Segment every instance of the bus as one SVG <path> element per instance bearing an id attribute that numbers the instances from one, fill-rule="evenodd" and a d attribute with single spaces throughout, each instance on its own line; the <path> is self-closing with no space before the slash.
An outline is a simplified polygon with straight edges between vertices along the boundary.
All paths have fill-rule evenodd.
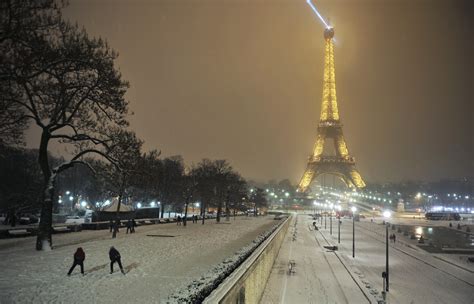
<path id="1" fill-rule="evenodd" d="M 453 212 L 428 212 L 425 214 L 425 218 L 428 220 L 452 220 L 459 221 L 461 218 L 459 213 Z"/>

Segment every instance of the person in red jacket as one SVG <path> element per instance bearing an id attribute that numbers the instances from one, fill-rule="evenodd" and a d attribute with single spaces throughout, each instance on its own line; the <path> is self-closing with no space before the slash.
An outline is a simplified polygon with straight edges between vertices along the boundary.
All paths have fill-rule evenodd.
<path id="1" fill-rule="evenodd" d="M 77 265 L 80 265 L 81 269 L 81 272 L 84 276 L 84 267 L 85 253 L 81 247 L 78 247 L 74 255 L 74 262 L 68 273 L 68 276 L 70 276 L 72 272 Z"/>

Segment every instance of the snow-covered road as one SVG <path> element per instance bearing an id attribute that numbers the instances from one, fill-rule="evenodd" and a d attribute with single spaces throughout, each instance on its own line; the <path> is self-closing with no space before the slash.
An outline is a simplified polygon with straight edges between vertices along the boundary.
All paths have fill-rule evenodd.
<path id="1" fill-rule="evenodd" d="M 436 258 L 431 254 L 412 246 L 407 246 L 402 234 L 397 234 L 398 242 L 389 244 L 389 262 L 390 284 L 389 292 L 387 297 L 388 303 L 398 303 L 402 304 L 409 303 L 415 304 L 428 303 L 432 304 L 439 303 L 459 304 L 474 303 L 474 273 L 469 269 L 459 267 Z M 339 251 L 345 262 L 370 285 L 372 289 L 382 292 L 382 282 L 381 274 L 385 269 L 385 226 L 379 223 L 372 223 L 368 221 L 356 222 L 355 260 L 352 256 L 352 220 L 343 220 L 341 227 L 341 244 L 339 244 Z M 329 228 L 320 230 L 330 242 L 337 244 L 337 220 L 334 220 L 333 235 L 329 235 Z M 389 234 L 396 232 L 389 229 Z"/>
<path id="2" fill-rule="evenodd" d="M 343 220 L 341 227 L 341 243 L 338 245 L 337 232 L 337 220 L 333 220 L 333 232 L 330 236 L 329 219 L 327 221 L 327 230 L 318 220 L 319 232 L 311 229 L 312 219 L 307 215 L 299 214 L 296 226 L 296 241 L 292 240 L 294 229 L 292 224 L 272 271 L 260 303 L 366 303 L 381 300 L 382 285 L 383 283 L 381 275 L 385 268 L 385 226 L 380 223 L 371 223 L 370 221 L 356 222 L 355 258 L 352 258 L 352 220 Z M 450 263 L 449 259 L 443 260 L 418 248 L 406 245 L 410 242 L 404 240 L 400 241 L 404 237 L 397 233 L 398 241 L 394 244 L 389 244 L 390 288 L 387 298 L 387 303 L 414 304 L 436 303 L 459 304 L 474 304 L 474 272 L 469 268 Z M 287 274 L 288 262 L 292 258 L 296 263 L 296 273 L 292 275 Z M 339 247 L 337 253 L 327 251 L 322 246 L 335 245 Z M 388 233 L 395 233 L 390 229 Z"/>
<path id="3" fill-rule="evenodd" d="M 260 303 L 370 303 L 335 254 L 323 248 L 325 240 L 321 235 L 310 229 L 312 219 L 306 215 L 300 215 L 294 218 L 274 265 L 263 296 Z M 288 275 L 288 264 L 290 260 L 294 260 L 296 264 L 294 274 Z M 296 228 L 296 240 L 292 239 Z"/>
<path id="4" fill-rule="evenodd" d="M 137 234 L 125 234 L 122 229 L 117 239 L 111 239 L 108 230 L 92 231 L 55 235 L 53 241 L 57 247 L 53 251 L 45 252 L 34 251 L 35 238 L 20 239 L 16 242 L 4 240 L 9 246 L 0 246 L 0 303 L 163 303 L 173 291 L 187 286 L 192 280 L 198 279 L 215 265 L 255 239 L 260 234 L 274 225 L 275 221 L 270 217 L 247 217 L 216 224 L 214 220 L 204 225 L 189 223 L 187 228 L 173 224 L 142 226 L 137 228 Z M 121 252 L 123 265 L 127 274 L 123 275 L 116 269 L 114 274 L 109 274 L 109 264 L 108 251 L 110 246 L 114 246 Z M 72 256 L 77 247 L 83 247 L 86 253 L 85 268 L 86 275 L 82 276 L 77 266 L 70 278 L 66 274 L 73 261 Z"/>

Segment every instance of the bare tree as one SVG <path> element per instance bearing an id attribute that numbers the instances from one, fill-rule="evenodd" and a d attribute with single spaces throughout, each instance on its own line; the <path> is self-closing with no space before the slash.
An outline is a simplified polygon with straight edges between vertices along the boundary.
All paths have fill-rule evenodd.
<path id="1" fill-rule="evenodd" d="M 25 0 L 21 1 L 9 0 L 1 0 L 0 5 L 0 144 L 7 145 L 17 145 L 23 143 L 23 134 L 28 125 L 28 115 L 23 106 L 15 101 L 22 98 L 23 92 L 15 90 L 16 84 L 20 79 L 28 79 L 36 76 L 37 70 L 40 66 L 46 67 L 50 62 L 43 61 L 42 56 L 38 56 L 43 50 L 42 46 L 46 43 L 45 38 L 61 21 L 60 9 L 63 5 L 52 0 Z M 31 67 L 36 66 L 36 70 Z"/>
<path id="2" fill-rule="evenodd" d="M 1 83 L 9 82 L 8 89 L 1 101 L 13 104 L 19 109 L 25 119 L 34 123 L 41 129 L 41 135 L 38 158 L 44 181 L 43 201 L 38 235 L 36 245 L 37 250 L 51 248 L 52 242 L 51 232 L 53 200 L 55 193 L 55 183 L 57 174 L 77 164 L 90 165 L 84 159 L 87 155 L 98 154 L 113 162 L 108 154 L 113 144 L 113 132 L 128 125 L 126 118 L 129 103 L 123 98 L 128 86 L 114 66 L 117 55 L 103 40 L 90 38 L 86 32 L 61 20 L 59 12 L 53 1 L 38 1 L 50 8 L 45 10 L 31 9 L 21 10 L 20 18 L 32 31 L 23 31 L 20 39 L 8 37 L 2 39 L 2 49 L 8 47 L 12 51 L 3 54 L 0 75 Z M 51 165 L 48 159 L 48 148 L 51 141 L 57 141 L 75 148 L 69 160 L 55 167 Z M 16 3 L 22 1 L 7 1 L 6 10 L 11 15 L 15 15 Z M 45 19 L 44 23 L 34 21 Z M 33 5 L 35 1 L 26 1 Z"/>
<path id="3" fill-rule="evenodd" d="M 137 138 L 134 132 L 128 131 L 120 131 L 115 134 L 114 139 L 115 145 L 108 154 L 115 160 L 115 163 L 108 163 L 101 171 L 103 176 L 104 176 L 106 187 L 110 194 L 118 197 L 118 204 L 116 214 L 116 222 L 120 220 L 120 210 L 122 202 L 125 197 L 130 197 L 133 195 L 130 191 L 137 179 L 136 176 L 140 174 L 136 169 L 141 157 L 140 152 L 143 142 Z M 115 238 L 118 228 L 115 224 L 112 238 Z"/>

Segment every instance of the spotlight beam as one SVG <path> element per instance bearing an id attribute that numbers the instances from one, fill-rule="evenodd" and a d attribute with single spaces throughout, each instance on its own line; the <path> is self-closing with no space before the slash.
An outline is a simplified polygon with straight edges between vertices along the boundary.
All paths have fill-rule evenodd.
<path id="1" fill-rule="evenodd" d="M 325 26 L 326 28 L 330 28 L 330 26 L 324 19 L 318 11 L 314 5 L 311 1 L 312 0 L 306 0 L 307 3 Z"/>

